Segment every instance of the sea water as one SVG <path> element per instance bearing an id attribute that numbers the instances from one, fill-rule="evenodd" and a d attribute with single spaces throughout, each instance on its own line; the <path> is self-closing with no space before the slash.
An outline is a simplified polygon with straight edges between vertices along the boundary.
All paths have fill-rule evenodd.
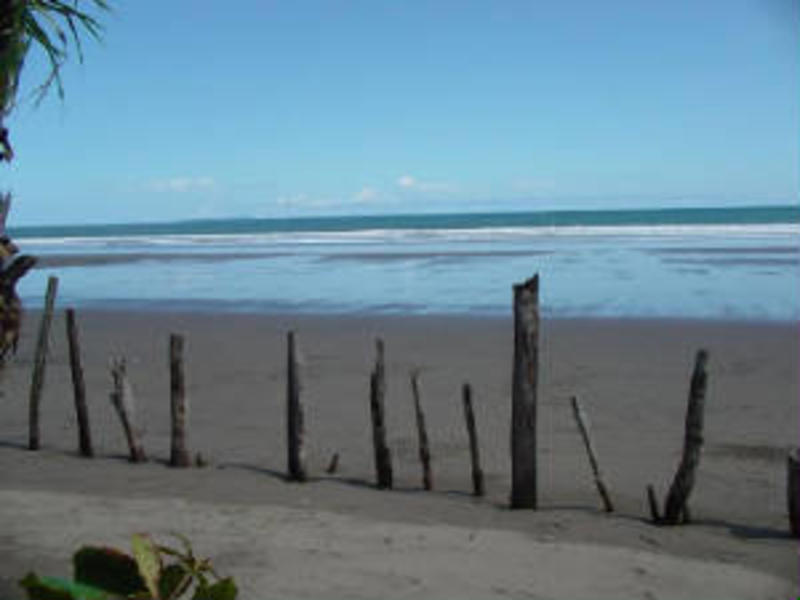
<path id="1" fill-rule="evenodd" d="M 800 321 L 800 206 L 739 208 L 540 212 L 528 213 L 420 215 L 278 219 L 238 219 L 116 225 L 21 227 L 10 230 L 23 252 L 41 257 L 42 266 L 21 280 L 18 290 L 27 306 L 41 305 L 48 275 L 57 275 L 60 281 L 59 298 L 61 305 L 140 308 L 274 312 L 510 315 L 511 285 L 540 274 L 542 311 L 548 316 L 709 318 Z"/>

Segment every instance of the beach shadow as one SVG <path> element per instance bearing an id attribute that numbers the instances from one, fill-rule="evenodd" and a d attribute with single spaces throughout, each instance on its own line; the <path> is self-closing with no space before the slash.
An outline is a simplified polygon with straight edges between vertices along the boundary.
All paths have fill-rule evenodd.
<path id="1" fill-rule="evenodd" d="M 245 463 L 219 463 L 214 466 L 220 469 L 233 469 L 246 471 L 266 476 L 288 483 L 294 483 L 294 481 L 289 479 L 287 474 L 284 472 L 268 468 Z M 312 482 L 314 478 L 309 478 L 307 481 Z"/>
<path id="2" fill-rule="evenodd" d="M 0 440 L 0 447 L 7 448 L 22 450 L 28 450 L 28 444 L 21 442 L 16 442 L 6 441 Z"/>
<path id="3" fill-rule="evenodd" d="M 735 537 L 746 540 L 795 540 L 788 529 L 788 521 L 786 530 L 760 526 L 755 526 L 716 519 L 700 519 L 692 522 L 692 524 L 703 525 L 713 527 L 725 528 Z"/>
<path id="4" fill-rule="evenodd" d="M 477 496 L 470 491 L 463 489 L 444 489 L 440 490 L 434 489 L 427 493 L 432 493 L 461 501 L 467 500 L 477 504 L 477 503 L 484 504 L 488 507 L 499 509 L 507 508 L 507 505 L 492 499 L 490 495 Z M 421 489 L 420 491 L 426 491 Z"/>

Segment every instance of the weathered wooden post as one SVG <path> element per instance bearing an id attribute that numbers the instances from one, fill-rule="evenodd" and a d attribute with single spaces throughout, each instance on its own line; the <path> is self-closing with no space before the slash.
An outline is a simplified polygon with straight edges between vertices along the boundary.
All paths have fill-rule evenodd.
<path id="1" fill-rule="evenodd" d="M 464 383 L 462 389 L 462 396 L 465 419 L 469 440 L 473 489 L 473 495 L 480 497 L 485 495 L 485 491 L 483 473 L 480 464 L 479 448 L 475 420 L 472 402 L 472 396 L 471 387 L 468 383 Z"/>
<path id="2" fill-rule="evenodd" d="M 188 409 L 185 391 L 185 377 L 183 359 L 184 337 L 178 334 L 171 334 L 169 340 L 170 386 L 171 410 L 171 449 L 170 466 L 177 467 L 191 467 L 191 459 L 186 444 L 186 421 Z"/>
<path id="3" fill-rule="evenodd" d="M 572 396 L 571 402 L 573 413 L 575 419 L 585 447 L 587 452 L 596 487 L 601 497 L 606 512 L 613 512 L 613 506 L 606 486 L 602 476 L 594 447 L 590 436 L 589 423 L 579 402 L 577 396 Z"/>
<path id="4" fill-rule="evenodd" d="M 326 469 L 326 473 L 330 474 L 334 474 L 337 472 L 339 464 L 339 452 L 334 452 L 332 456 Z"/>
<path id="5" fill-rule="evenodd" d="M 304 461 L 304 413 L 300 398 L 301 390 L 301 381 L 296 353 L 295 336 L 293 331 L 288 331 L 287 336 L 287 441 L 288 475 L 289 480 L 301 482 L 306 481 L 307 477 Z"/>
<path id="6" fill-rule="evenodd" d="M 81 361 L 78 329 L 73 308 L 67 308 L 66 313 L 66 328 L 69 350 L 70 365 L 79 435 L 79 450 L 81 455 L 87 457 L 93 457 L 93 449 L 92 444 L 83 372 Z"/>
<path id="7" fill-rule="evenodd" d="M 370 378 L 370 403 L 373 437 L 374 455 L 377 483 L 377 487 L 381 489 L 391 489 L 393 482 L 393 475 L 390 450 L 387 444 L 385 423 L 384 404 L 386 386 L 385 381 L 384 346 L 383 342 L 379 337 L 376 341 L 376 358 L 375 365 Z"/>
<path id="8" fill-rule="evenodd" d="M 791 532 L 794 537 L 800 537 L 800 450 L 795 449 L 789 453 L 787 460 L 787 496 L 790 527 Z"/>
<path id="9" fill-rule="evenodd" d="M 539 278 L 537 273 L 531 279 L 513 286 L 514 350 L 512 384 L 512 413 L 511 436 L 512 473 L 511 508 L 537 508 L 537 403 L 539 336 Z"/>
<path id="10" fill-rule="evenodd" d="M 652 484 L 648 484 L 646 490 L 649 509 L 651 515 L 651 519 L 654 524 L 660 525 L 662 521 L 662 517 L 660 513 L 657 496 L 654 486 Z"/>
<path id="11" fill-rule="evenodd" d="M 127 377 L 125 358 L 112 359 L 111 368 L 113 387 L 110 399 L 120 418 L 128 446 L 130 461 L 136 463 L 146 461 L 146 456 L 140 438 L 140 432 L 135 423 L 135 400 L 132 389 Z"/>
<path id="12" fill-rule="evenodd" d="M 29 400 L 29 450 L 38 450 L 40 446 L 40 439 L 39 410 L 42 391 L 44 386 L 47 356 L 49 344 L 49 336 L 58 284 L 58 278 L 54 276 L 49 276 L 47 285 L 44 308 L 41 318 L 34 360 Z"/>
<path id="13" fill-rule="evenodd" d="M 427 432 L 425 417 L 421 404 L 419 384 L 418 377 L 419 373 L 415 370 L 410 375 L 410 382 L 414 405 L 418 437 L 419 451 L 419 456 L 422 468 L 422 476 L 423 486 L 425 490 L 431 490 L 433 486 L 433 482 L 431 468 L 431 457 Z"/>
<path id="14" fill-rule="evenodd" d="M 686 520 L 685 511 L 688 499 L 694 484 L 696 471 L 700 458 L 700 453 L 703 442 L 703 422 L 707 380 L 706 366 L 708 359 L 708 352 L 701 349 L 696 353 L 695 365 L 691 380 L 686 417 L 683 453 L 681 461 L 669 491 L 661 524 L 674 525 Z"/>

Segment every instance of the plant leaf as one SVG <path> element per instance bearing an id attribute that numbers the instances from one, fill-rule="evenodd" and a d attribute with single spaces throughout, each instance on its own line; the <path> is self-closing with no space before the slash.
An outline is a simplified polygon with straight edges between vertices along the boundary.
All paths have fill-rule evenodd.
<path id="1" fill-rule="evenodd" d="M 112 597 L 110 593 L 99 588 L 68 580 L 48 576 L 40 577 L 30 572 L 25 578 L 20 581 L 20 585 L 25 589 L 29 600 L 107 600 Z"/>
<path id="2" fill-rule="evenodd" d="M 126 554 L 114 548 L 94 547 L 85 547 L 78 550 L 73 557 L 74 577 L 77 582 L 100 588 L 117 595 L 125 596 L 148 591 L 140 574 L 136 561 Z"/>
<path id="3" fill-rule="evenodd" d="M 220 580 L 209 586 L 201 586 L 196 590 L 192 600 L 235 600 L 238 594 L 238 590 L 235 583 L 232 578 L 228 577 Z"/>
<path id="4" fill-rule="evenodd" d="M 132 535 L 132 546 L 134 558 L 138 566 L 139 572 L 144 581 L 148 591 L 152 596 L 154 600 L 160 598 L 159 591 L 159 580 L 161 575 L 162 565 L 159 553 L 152 540 L 147 535 L 137 534 Z"/>
<path id="5" fill-rule="evenodd" d="M 192 579 L 191 574 L 185 566 L 178 564 L 172 564 L 167 566 L 163 569 L 158 583 L 160 596 L 163 600 L 172 600 L 181 596 L 188 589 Z"/>

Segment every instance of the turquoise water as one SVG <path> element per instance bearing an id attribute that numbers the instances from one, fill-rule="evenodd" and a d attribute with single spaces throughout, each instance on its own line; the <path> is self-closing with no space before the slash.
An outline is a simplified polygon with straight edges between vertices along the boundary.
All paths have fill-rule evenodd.
<path id="1" fill-rule="evenodd" d="M 542 301 L 545 314 L 560 316 L 621 317 L 669 317 L 800 320 L 800 206 L 782 207 L 430 215 L 288 219 L 240 219 L 149 224 L 29 227 L 10 230 L 24 252 L 42 257 L 42 266 L 20 282 L 20 294 L 29 305 L 40 304 L 48 274 L 60 277 L 60 301 L 71 305 L 173 308 L 210 308 L 236 311 L 426 313 L 509 315 L 511 285 L 538 272 L 542 277 Z"/>
<path id="2" fill-rule="evenodd" d="M 627 226 L 644 225 L 709 225 L 800 223 L 800 206 L 769 206 L 764 207 L 710 208 L 691 208 L 647 210 L 561 211 L 502 213 L 401 215 L 386 216 L 307 217 L 303 218 L 195 220 L 163 223 L 35 226 L 10 228 L 11 235 L 16 237 L 49 238 L 123 236 L 196 235 L 296 232 L 338 232 L 368 230 L 426 230 L 522 227 Z"/>

